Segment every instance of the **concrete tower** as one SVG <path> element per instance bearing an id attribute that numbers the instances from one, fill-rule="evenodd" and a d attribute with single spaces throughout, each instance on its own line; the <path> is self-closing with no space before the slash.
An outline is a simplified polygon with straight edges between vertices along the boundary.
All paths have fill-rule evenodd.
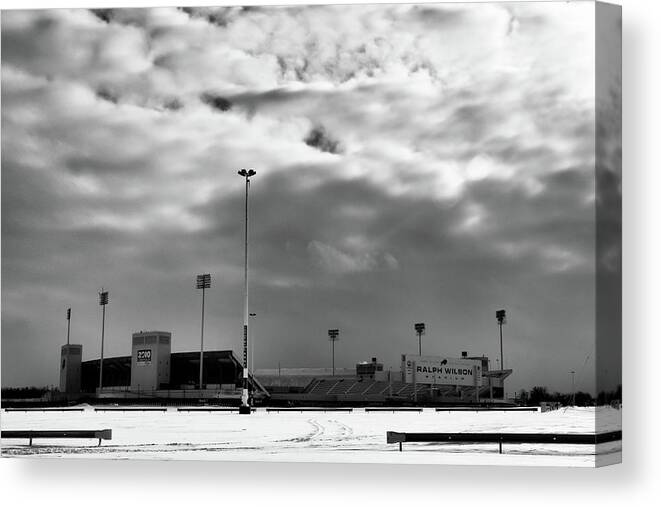
<path id="1" fill-rule="evenodd" d="M 61 346 L 60 377 L 60 393 L 75 394 L 80 393 L 81 387 L 81 373 L 82 351 L 82 345 L 75 344 Z"/>

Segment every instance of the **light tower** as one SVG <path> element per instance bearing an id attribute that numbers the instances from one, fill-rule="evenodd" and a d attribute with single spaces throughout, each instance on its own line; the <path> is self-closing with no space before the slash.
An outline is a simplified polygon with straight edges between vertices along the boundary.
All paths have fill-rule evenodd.
<path id="1" fill-rule="evenodd" d="M 339 330 L 337 329 L 329 329 L 328 331 L 329 341 L 331 342 L 332 348 L 332 374 L 334 377 L 335 373 L 334 352 L 334 348 L 335 342 L 339 340 Z"/>
<path id="2" fill-rule="evenodd" d="M 105 314 L 106 306 L 109 301 L 109 293 L 102 288 L 98 295 L 99 295 L 99 303 L 102 307 L 102 319 L 101 342 L 101 349 L 99 371 L 99 393 L 101 392 L 103 381 L 103 371 L 104 349 L 104 342 L 105 320 Z"/>
<path id="3" fill-rule="evenodd" d="M 66 316 L 67 322 L 67 346 L 70 345 L 70 328 L 71 312 L 71 308 L 68 308 L 67 311 L 67 318 Z"/>
<path id="4" fill-rule="evenodd" d="M 250 371 L 254 371 L 254 351 L 255 339 L 255 335 L 254 331 L 253 331 L 250 337 L 250 341 L 249 346 L 250 344 L 249 357 L 249 369 Z M 258 315 L 255 313 L 249 312 L 249 317 L 255 317 Z"/>
<path id="5" fill-rule="evenodd" d="M 197 275 L 196 284 L 196 288 L 202 290 L 202 300 L 201 323 L 201 341 L 200 356 L 199 379 L 199 389 L 202 390 L 203 388 L 203 354 L 204 346 L 203 348 L 204 338 L 204 320 L 205 298 L 205 290 L 210 288 L 211 278 L 211 274 L 201 274 Z"/>
<path id="6" fill-rule="evenodd" d="M 244 301 L 243 336 L 243 382 L 241 402 L 239 414 L 251 414 L 251 409 L 249 404 L 248 385 L 248 340 L 249 310 L 248 273 L 248 252 L 249 194 L 250 178 L 256 174 L 256 171 L 252 170 L 241 169 L 238 174 L 245 178 L 245 217 L 244 258 Z"/>
<path id="7" fill-rule="evenodd" d="M 502 328 L 506 321 L 506 310 L 502 309 L 496 312 L 497 319 L 499 327 L 500 335 L 500 368 L 504 371 L 503 353 L 503 349 Z"/>
<path id="8" fill-rule="evenodd" d="M 425 332 L 426 327 L 425 323 L 420 322 L 422 323 L 416 323 L 414 324 L 414 328 L 418 336 L 419 344 L 419 354 L 421 357 L 421 336 L 426 333 Z"/>

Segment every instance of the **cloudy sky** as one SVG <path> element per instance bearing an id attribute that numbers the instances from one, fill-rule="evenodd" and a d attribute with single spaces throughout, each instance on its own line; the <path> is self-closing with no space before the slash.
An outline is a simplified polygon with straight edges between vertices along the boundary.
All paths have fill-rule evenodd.
<path id="1" fill-rule="evenodd" d="M 578 389 L 594 390 L 595 222 L 595 33 L 593 3 L 500 4 L 341 6 L 331 7 L 6 11 L 2 14 L 2 385 L 57 384 L 59 348 L 66 340 L 65 308 L 73 307 L 72 343 L 83 343 L 85 360 L 99 356 L 101 313 L 96 294 L 103 285 L 111 294 L 106 319 L 106 357 L 129 353 L 131 332 L 149 329 L 172 331 L 175 352 L 199 348 L 200 294 L 194 288 L 195 274 L 211 272 L 204 346 L 241 352 L 244 182 L 235 172 L 245 166 L 258 171 L 251 185 L 251 309 L 254 313 L 255 368 L 329 366 L 328 327 L 341 329 L 335 364 L 344 368 L 374 356 L 398 370 L 400 354 L 418 351 L 413 322 L 426 322 L 423 353 L 459 356 L 461 351 L 498 357 L 497 309 L 509 312 L 504 334 L 505 366 L 515 369 L 507 391 L 542 384 L 554 390 L 570 390 L 570 370 L 577 370 Z"/>

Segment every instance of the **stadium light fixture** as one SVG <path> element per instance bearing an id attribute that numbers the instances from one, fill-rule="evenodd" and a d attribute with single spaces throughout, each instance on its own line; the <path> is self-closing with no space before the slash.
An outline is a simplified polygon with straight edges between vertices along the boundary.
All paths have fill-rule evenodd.
<path id="1" fill-rule="evenodd" d="M 425 335 L 425 330 L 426 328 L 425 323 L 419 322 L 421 323 L 416 323 L 414 324 L 414 328 L 418 336 L 419 342 L 419 354 L 421 357 L 421 337 L 424 333 Z"/>
<path id="2" fill-rule="evenodd" d="M 239 411 L 240 414 L 250 414 L 251 410 L 249 402 L 248 389 L 248 348 L 249 306 L 248 277 L 248 245 L 249 203 L 249 194 L 250 178 L 257 173 L 252 169 L 240 169 L 237 174 L 245 178 L 245 216 L 244 259 L 244 301 L 243 336 L 243 382 L 241 404 Z"/>
<path id="3" fill-rule="evenodd" d="M 332 348 L 332 376 L 335 376 L 335 371 L 334 352 L 334 348 L 335 342 L 339 340 L 339 330 L 337 329 L 329 329 L 328 331 L 329 341 L 331 342 Z"/>
<path id="4" fill-rule="evenodd" d="M 210 288 L 211 280 L 211 274 L 199 274 L 196 279 L 196 288 L 202 290 L 202 301 L 201 324 L 201 340 L 200 355 L 199 378 L 199 389 L 203 390 L 203 356 L 204 346 L 203 348 L 204 340 L 204 321 L 205 299 L 205 293 L 206 289 Z"/>
<path id="5" fill-rule="evenodd" d="M 109 302 L 109 293 L 102 288 L 98 295 L 99 297 L 99 303 L 102 307 L 102 319 L 101 342 L 101 349 L 99 371 L 99 393 L 101 393 L 103 382 L 103 372 L 104 350 L 105 319 L 105 314 L 106 306 Z"/>

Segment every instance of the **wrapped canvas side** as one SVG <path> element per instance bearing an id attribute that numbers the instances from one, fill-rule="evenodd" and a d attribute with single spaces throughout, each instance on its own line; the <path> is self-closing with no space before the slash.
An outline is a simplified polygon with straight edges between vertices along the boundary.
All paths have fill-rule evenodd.
<path id="1" fill-rule="evenodd" d="M 622 63 L 621 42 L 622 19 L 620 6 L 596 3 L 596 63 L 595 88 L 596 134 L 595 145 L 596 183 L 596 310 L 595 315 L 596 391 L 598 404 L 610 408 L 597 409 L 595 429 L 597 433 L 613 430 L 613 425 L 621 429 L 622 325 L 622 265 L 621 261 L 622 213 L 621 163 L 622 159 L 621 122 Z M 621 454 L 602 454 L 598 445 L 596 466 L 606 465 L 621 461 Z"/>

